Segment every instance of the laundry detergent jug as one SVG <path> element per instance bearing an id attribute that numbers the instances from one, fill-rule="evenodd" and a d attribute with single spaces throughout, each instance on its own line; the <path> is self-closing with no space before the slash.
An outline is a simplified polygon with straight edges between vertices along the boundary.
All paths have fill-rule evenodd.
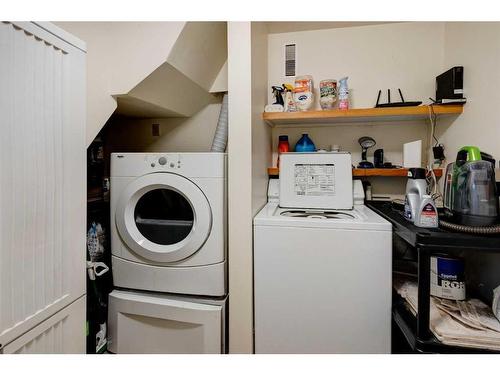
<path id="1" fill-rule="evenodd" d="M 316 148 L 314 144 L 310 138 L 309 138 L 308 134 L 304 133 L 295 146 L 295 152 L 315 152 Z"/>

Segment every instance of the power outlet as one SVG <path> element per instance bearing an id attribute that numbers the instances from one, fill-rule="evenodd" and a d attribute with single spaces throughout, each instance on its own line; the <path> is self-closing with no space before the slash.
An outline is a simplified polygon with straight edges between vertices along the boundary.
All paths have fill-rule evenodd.
<path id="1" fill-rule="evenodd" d="M 156 137 L 160 136 L 160 125 L 158 124 L 152 124 L 152 136 Z"/>

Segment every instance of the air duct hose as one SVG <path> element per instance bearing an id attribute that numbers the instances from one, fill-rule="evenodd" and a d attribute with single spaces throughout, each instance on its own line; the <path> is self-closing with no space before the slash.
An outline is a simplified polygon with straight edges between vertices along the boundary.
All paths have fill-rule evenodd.
<path id="1" fill-rule="evenodd" d="M 228 137 L 228 93 L 224 93 L 223 99 L 217 125 L 211 149 L 212 152 L 224 152 L 226 148 Z"/>
<path id="2" fill-rule="evenodd" d="M 500 225 L 490 226 L 469 226 L 451 223 L 441 220 L 439 222 L 439 226 L 445 229 L 460 232 L 472 234 L 500 234 Z"/>

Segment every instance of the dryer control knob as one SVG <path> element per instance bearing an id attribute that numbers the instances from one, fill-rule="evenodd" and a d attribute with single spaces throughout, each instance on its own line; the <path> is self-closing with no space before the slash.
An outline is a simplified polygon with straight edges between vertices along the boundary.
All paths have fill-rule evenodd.
<path id="1" fill-rule="evenodd" d="M 167 163 L 167 159 L 164 157 L 160 157 L 158 161 L 160 165 L 165 165 Z"/>

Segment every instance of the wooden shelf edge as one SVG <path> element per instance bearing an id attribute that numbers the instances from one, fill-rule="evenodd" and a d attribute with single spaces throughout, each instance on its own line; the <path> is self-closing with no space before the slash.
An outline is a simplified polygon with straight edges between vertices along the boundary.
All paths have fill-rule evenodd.
<path id="1" fill-rule="evenodd" d="M 279 168 L 277 167 L 268 167 L 268 175 L 271 176 L 279 176 Z"/>
<path id="2" fill-rule="evenodd" d="M 379 169 L 377 168 L 369 168 L 365 169 L 355 168 L 353 171 L 353 177 L 406 177 L 408 172 L 408 168 Z M 268 176 L 279 176 L 279 168 L 275 167 L 268 167 Z M 439 168 L 440 169 L 434 169 L 435 176 L 440 178 L 443 174 L 443 169 Z"/>
<path id="3" fill-rule="evenodd" d="M 405 107 L 373 108 L 357 108 L 346 110 L 321 110 L 294 112 L 263 112 L 262 117 L 268 124 L 272 125 L 302 122 L 302 123 L 335 122 L 339 122 L 357 119 L 361 120 L 378 119 L 384 119 L 391 121 L 405 119 L 415 119 L 425 117 L 429 115 L 429 105 L 419 105 L 421 106 Z M 436 115 L 458 115 L 463 113 L 463 105 L 433 105 L 433 110 Z"/>

